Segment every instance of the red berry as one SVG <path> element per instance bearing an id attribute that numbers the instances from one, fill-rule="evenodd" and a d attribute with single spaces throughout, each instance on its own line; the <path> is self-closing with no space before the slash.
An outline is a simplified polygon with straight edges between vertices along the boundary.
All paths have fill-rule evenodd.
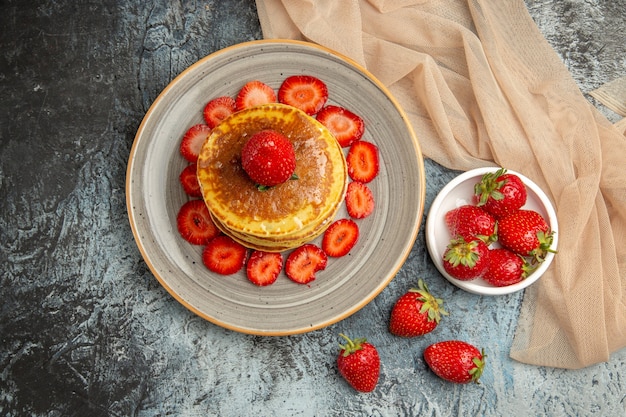
<path id="1" fill-rule="evenodd" d="M 332 223 L 324 233 L 322 244 L 323 251 L 330 257 L 342 257 L 349 253 L 357 242 L 359 235 L 359 229 L 357 224 L 351 219 L 342 218 Z"/>
<path id="2" fill-rule="evenodd" d="M 442 315 L 448 315 L 447 311 L 442 308 L 443 300 L 435 297 L 430 293 L 425 283 L 420 279 L 418 283 L 418 288 L 412 288 L 397 300 L 392 310 L 389 326 L 389 329 L 392 334 L 403 337 L 413 337 L 423 335 L 431 332 L 436 328 L 440 321 Z"/>
<path id="3" fill-rule="evenodd" d="M 506 169 L 502 168 L 496 171 L 484 174 L 480 182 L 475 185 L 474 189 L 475 199 L 478 205 L 498 219 L 507 215 L 521 208 L 526 203 L 527 197 L 526 187 L 520 178 L 516 175 L 507 173 Z"/>
<path id="4" fill-rule="evenodd" d="M 179 176 L 179 180 L 182 186 L 185 193 L 191 197 L 201 197 L 202 195 L 200 186 L 197 177 L 197 164 L 190 164 L 184 168 Z"/>
<path id="5" fill-rule="evenodd" d="M 357 219 L 361 219 L 367 217 L 373 212 L 375 205 L 374 195 L 371 190 L 367 185 L 357 181 L 353 181 L 348 184 L 345 198 L 346 208 L 350 217 Z"/>
<path id="6" fill-rule="evenodd" d="M 331 105 L 327 105 L 318 112 L 316 119 L 326 127 L 333 135 L 342 147 L 347 147 L 356 141 L 361 139 L 365 129 L 365 125 L 362 119 L 357 115 L 342 107 Z"/>
<path id="7" fill-rule="evenodd" d="M 470 205 L 464 205 L 448 211 L 445 215 L 445 222 L 452 238 L 460 236 L 467 240 L 471 240 L 475 238 L 479 238 L 489 244 L 497 239 L 495 232 L 496 222 L 495 218 L 484 210 L 476 206 Z"/>
<path id="8" fill-rule="evenodd" d="M 495 248 L 490 250 L 490 264 L 488 269 L 482 278 L 489 283 L 497 287 L 501 287 L 515 284 L 520 282 L 528 276 L 534 269 L 523 257 L 505 248 Z"/>
<path id="9" fill-rule="evenodd" d="M 281 253 L 275 252 L 267 252 L 255 250 L 251 255 L 248 261 L 246 270 L 249 281 L 258 286 L 266 286 L 272 284 L 277 280 L 278 276 L 282 269 L 283 265 L 283 258 Z"/>
<path id="10" fill-rule="evenodd" d="M 205 124 L 196 124 L 187 130 L 181 141 L 180 148 L 181 155 L 189 162 L 196 163 L 203 144 L 204 142 L 211 132 L 211 128 Z"/>
<path id="11" fill-rule="evenodd" d="M 467 241 L 461 237 L 451 240 L 443 255 L 443 264 L 445 271 L 453 277 L 460 280 L 467 281 L 483 276 L 489 266 L 489 248 L 482 240 L 478 239 Z"/>
<path id="12" fill-rule="evenodd" d="M 367 141 L 360 140 L 355 142 L 351 145 L 346 158 L 348 173 L 351 179 L 364 183 L 367 183 L 373 180 L 377 175 L 379 171 L 379 156 L 377 146 Z"/>
<path id="13" fill-rule="evenodd" d="M 177 215 L 177 228 L 182 237 L 189 242 L 196 245 L 204 245 L 221 233 L 212 221 L 207 207 L 203 200 L 190 200 L 183 205 Z"/>
<path id="14" fill-rule="evenodd" d="M 242 148 L 241 157 L 241 161 L 243 169 L 256 184 L 266 187 L 271 187 L 282 183 L 290 179 L 294 172 L 296 165 L 296 161 L 295 152 L 292 143 L 284 135 L 272 130 L 263 130 L 253 135 Z"/>
<path id="15" fill-rule="evenodd" d="M 342 334 L 339 335 L 348 341 L 345 345 L 340 345 L 341 350 L 337 359 L 337 365 L 340 373 L 352 388 L 360 392 L 370 392 L 374 390 L 379 380 L 380 368 L 380 357 L 375 347 L 364 338 L 359 338 L 352 340 Z"/>
<path id="16" fill-rule="evenodd" d="M 297 283 L 302 284 L 308 284 L 316 278 L 316 272 L 326 269 L 327 263 L 327 256 L 323 250 L 317 246 L 309 243 L 299 247 L 290 253 L 285 264 L 285 272 L 288 278 Z"/>
<path id="17" fill-rule="evenodd" d="M 293 106 L 303 111 L 309 115 L 315 115 L 324 105 L 328 98 L 328 89 L 324 82 L 315 77 L 307 75 L 293 75 L 285 79 L 278 90 L 278 102 Z"/>
<path id="18" fill-rule="evenodd" d="M 531 210 L 518 210 L 512 214 L 503 218 L 498 221 L 498 240 L 501 245 L 521 255 L 533 257 L 533 262 L 542 262 L 547 254 L 555 251 L 550 248 L 553 241 L 553 234 L 544 218 L 538 212 Z"/>
<path id="19" fill-rule="evenodd" d="M 233 274 L 242 269 L 246 261 L 247 249 L 242 245 L 236 242 L 231 238 L 225 235 L 220 235 L 211 240 L 204 249 L 202 255 L 203 263 L 209 270 L 222 275 L 228 275 Z"/>
<path id="20" fill-rule="evenodd" d="M 270 86 L 258 80 L 253 80 L 244 85 L 239 92 L 235 100 L 236 110 L 242 110 L 264 104 L 275 103 L 277 100 L 276 94 Z"/>
<path id="21" fill-rule="evenodd" d="M 428 366 L 436 375 L 445 380 L 450 382 L 462 384 L 472 382 L 477 383 L 483 372 L 486 355 L 482 352 L 472 345 L 463 341 L 453 340 L 449 340 L 436 343 L 427 347 L 424 352 L 424 358 Z"/>
<path id="22" fill-rule="evenodd" d="M 203 116 L 207 125 L 211 128 L 213 128 L 220 124 L 223 120 L 232 114 L 236 111 L 236 104 L 234 98 L 227 96 L 222 96 L 211 100 L 206 105 L 203 111 Z"/>

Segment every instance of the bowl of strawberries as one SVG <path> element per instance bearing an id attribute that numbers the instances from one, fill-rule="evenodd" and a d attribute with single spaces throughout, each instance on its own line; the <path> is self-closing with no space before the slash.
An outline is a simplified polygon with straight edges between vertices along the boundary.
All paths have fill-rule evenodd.
<path id="1" fill-rule="evenodd" d="M 549 267 L 557 252 L 558 234 L 558 223 L 556 213 L 550 200 L 537 184 L 520 173 L 497 167 L 486 167 L 468 171 L 456 177 L 441 190 L 431 205 L 426 222 L 426 242 L 430 256 L 440 273 L 451 283 L 464 290 L 481 295 L 505 295 L 524 289 L 538 280 Z"/>

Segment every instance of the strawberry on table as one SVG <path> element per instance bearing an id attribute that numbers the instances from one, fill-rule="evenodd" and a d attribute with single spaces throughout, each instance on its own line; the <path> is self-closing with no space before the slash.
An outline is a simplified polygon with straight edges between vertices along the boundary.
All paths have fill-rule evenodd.
<path id="1" fill-rule="evenodd" d="M 475 199 L 478 205 L 498 219 L 507 215 L 521 208 L 526 203 L 527 197 L 527 191 L 525 186 L 521 179 L 515 174 L 507 173 L 507 169 L 501 168 L 496 171 L 484 174 L 480 182 L 475 185 L 474 189 Z"/>
<path id="2" fill-rule="evenodd" d="M 460 236 L 466 240 L 470 240 L 475 238 L 479 238 L 487 243 L 488 245 L 497 239 L 496 232 L 496 221 L 494 217 L 479 207 L 471 205 L 463 205 L 448 211 L 445 215 L 444 219 L 452 238 Z"/>
<path id="3" fill-rule="evenodd" d="M 285 264 L 285 272 L 288 278 L 297 283 L 302 284 L 308 284 L 316 278 L 316 272 L 326 269 L 327 263 L 327 256 L 321 248 L 313 244 L 309 243 L 297 248 L 290 253 Z"/>
<path id="4" fill-rule="evenodd" d="M 278 91 L 278 102 L 293 106 L 303 111 L 309 115 L 315 115 L 324 105 L 328 98 L 328 90 L 326 84 L 318 78 L 307 75 L 294 75 L 286 78 L 281 85 Z"/>
<path id="5" fill-rule="evenodd" d="M 359 233 L 359 227 L 352 219 L 342 218 L 332 223 L 324 233 L 322 244 L 323 251 L 330 257 L 342 257 L 349 253 L 350 251 L 358 241 Z"/>
<path id="6" fill-rule="evenodd" d="M 272 284 L 277 280 L 278 276 L 282 269 L 283 265 L 283 257 L 281 253 L 275 252 L 267 252 L 258 250 L 254 250 L 248 260 L 246 270 L 249 281 L 258 286 L 266 286 Z"/>
<path id="7" fill-rule="evenodd" d="M 339 334 L 348 342 L 340 346 L 341 350 L 337 359 L 337 365 L 340 373 L 352 388 L 360 392 L 370 392 L 374 390 L 378 382 L 380 373 L 380 358 L 376 348 L 364 338 L 359 338 L 352 340 L 343 334 Z"/>
<path id="8" fill-rule="evenodd" d="M 351 181 L 348 185 L 345 198 L 346 208 L 350 217 L 357 219 L 361 219 L 370 215 L 373 211 L 375 207 L 375 202 L 373 193 L 367 185 L 357 181 Z"/>
<path id="9" fill-rule="evenodd" d="M 551 247 L 553 240 L 553 234 L 543 216 L 534 210 L 529 210 L 521 209 L 508 216 L 503 218 L 498 221 L 498 239 L 501 245 L 523 256 L 529 256 L 533 258 L 533 262 L 542 262 L 549 252 L 556 252 Z"/>
<path id="10" fill-rule="evenodd" d="M 204 142 L 211 132 L 211 128 L 205 124 L 196 124 L 189 128 L 184 135 L 181 141 L 180 148 L 181 155 L 190 163 L 196 163 L 201 149 Z"/>
<path id="11" fill-rule="evenodd" d="M 295 152 L 291 141 L 283 135 L 273 130 L 268 129 L 259 132 L 253 135 L 244 145 L 241 152 L 241 161 L 243 169 L 256 184 L 265 187 L 271 187 L 282 183 L 292 178 L 296 165 L 296 161 Z"/>
<path id="12" fill-rule="evenodd" d="M 259 105 L 277 102 L 276 94 L 270 86 L 258 80 L 253 80 L 245 84 L 240 90 L 235 100 L 237 111 L 253 107 Z"/>
<path id="13" fill-rule="evenodd" d="M 479 239 L 467 241 L 461 237 L 451 240 L 443 255 L 443 262 L 444 270 L 454 278 L 464 281 L 468 281 L 483 276 L 489 266 L 489 249 L 485 242 Z"/>
<path id="14" fill-rule="evenodd" d="M 527 262 L 525 258 L 505 248 L 495 248 L 490 250 L 490 264 L 488 269 L 482 278 L 489 283 L 497 287 L 501 287 L 515 284 L 520 282 L 528 276 L 536 268 Z"/>
<path id="15" fill-rule="evenodd" d="M 442 315 L 448 315 L 448 312 L 442 308 L 443 300 L 439 298 L 435 298 L 429 291 L 424 281 L 420 278 L 417 288 L 412 288 L 397 300 L 392 310 L 389 326 L 389 329 L 392 334 L 403 337 L 413 337 L 423 335 L 431 332 L 436 328 L 440 321 Z"/>
<path id="16" fill-rule="evenodd" d="M 197 164 L 194 163 L 186 166 L 181 172 L 179 176 L 179 180 L 186 194 L 191 197 L 201 197 L 202 195 L 200 186 L 197 177 Z"/>
<path id="17" fill-rule="evenodd" d="M 236 104 L 234 99 L 229 96 L 220 96 L 209 101 L 206 105 L 203 111 L 203 116 L 206 123 L 210 128 L 213 128 L 220 124 L 223 120 L 232 114 L 236 111 Z"/>
<path id="18" fill-rule="evenodd" d="M 372 143 L 362 140 L 354 142 L 350 147 L 346 157 L 346 161 L 349 175 L 352 180 L 367 183 L 373 180 L 378 175 L 379 169 L 379 160 L 378 147 Z"/>
<path id="19" fill-rule="evenodd" d="M 316 114 L 316 119 L 326 127 L 333 135 L 342 147 L 348 147 L 354 142 L 361 139 L 364 132 L 365 125 L 361 117 L 342 107 L 334 105 L 327 105 Z"/>
<path id="20" fill-rule="evenodd" d="M 182 237 L 190 243 L 197 245 L 204 245 L 221 233 L 211 219 L 208 209 L 203 200 L 191 200 L 182 205 L 177 215 L 177 228 Z"/>
<path id="21" fill-rule="evenodd" d="M 203 263 L 209 270 L 222 275 L 228 275 L 233 274 L 242 269 L 246 261 L 247 249 L 242 245 L 225 235 L 220 235 L 209 241 L 203 251 L 202 255 Z"/>
<path id="22" fill-rule="evenodd" d="M 450 382 L 462 384 L 473 382 L 478 383 L 484 369 L 486 356 L 483 351 L 479 351 L 476 347 L 466 342 L 457 340 L 449 340 L 436 343 L 427 347 L 424 352 L 424 358 L 428 366 L 436 375 L 445 380 Z"/>

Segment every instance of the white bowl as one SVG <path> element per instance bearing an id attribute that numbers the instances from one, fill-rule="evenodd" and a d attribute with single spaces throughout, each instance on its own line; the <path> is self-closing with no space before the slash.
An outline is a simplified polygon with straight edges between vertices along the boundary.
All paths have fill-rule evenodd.
<path id="1" fill-rule="evenodd" d="M 500 295 L 509 294 L 523 289 L 531 285 L 538 280 L 551 264 L 555 254 L 550 252 L 538 268 L 525 279 L 516 284 L 497 288 L 480 278 L 469 281 L 462 281 L 454 278 L 447 273 L 443 266 L 443 254 L 451 238 L 444 220 L 445 214 L 450 210 L 466 204 L 472 204 L 474 185 L 479 182 L 484 174 L 488 172 L 494 172 L 499 168 L 487 167 L 468 171 L 458 176 L 448 183 L 439 193 L 431 205 L 426 221 L 426 241 L 429 253 L 436 267 L 447 280 L 458 287 L 472 293 L 483 295 Z M 527 201 L 523 208 L 537 211 L 544 217 L 554 234 L 552 249 L 556 250 L 558 242 L 558 225 L 556 213 L 547 195 L 532 181 L 520 173 L 507 169 L 507 172 L 519 176 L 527 188 Z M 491 247 L 499 247 L 497 241 Z"/>

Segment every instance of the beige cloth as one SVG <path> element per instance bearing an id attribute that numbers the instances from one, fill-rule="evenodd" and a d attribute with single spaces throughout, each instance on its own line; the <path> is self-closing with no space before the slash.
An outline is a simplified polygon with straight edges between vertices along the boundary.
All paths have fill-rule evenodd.
<path id="1" fill-rule="evenodd" d="M 567 368 L 577 368 L 608 360 L 610 353 L 626 346 L 626 141 L 623 135 L 586 101 L 565 67 L 537 29 L 522 0 L 388 0 L 256 0 L 264 38 L 288 38 L 312 41 L 347 55 L 363 65 L 388 86 L 408 114 L 418 135 L 424 155 L 449 168 L 465 170 L 487 165 L 498 165 L 521 172 L 535 181 L 547 192 L 556 206 L 559 220 L 559 252 L 545 276 L 526 291 L 511 352 L 512 358 L 526 363 Z"/>

